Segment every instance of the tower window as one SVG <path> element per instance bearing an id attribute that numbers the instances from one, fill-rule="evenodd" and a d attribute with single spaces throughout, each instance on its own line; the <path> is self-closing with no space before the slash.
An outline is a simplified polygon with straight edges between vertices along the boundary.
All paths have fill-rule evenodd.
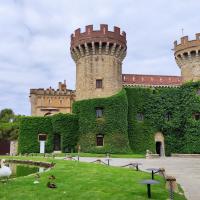
<path id="1" fill-rule="evenodd" d="M 102 79 L 96 79 L 96 88 L 102 88 L 103 82 L 102 84 Z"/>
<path id="2" fill-rule="evenodd" d="M 143 121 L 144 120 L 144 116 L 143 113 L 137 113 L 136 118 L 138 121 Z"/>
<path id="3" fill-rule="evenodd" d="M 103 115 L 103 108 L 97 107 L 96 110 L 96 116 L 97 118 L 101 118 Z"/>
<path id="4" fill-rule="evenodd" d="M 198 121 L 199 119 L 200 121 L 200 113 L 195 113 L 194 115 L 194 119 Z"/>
<path id="5" fill-rule="evenodd" d="M 99 134 L 97 135 L 96 136 L 96 145 L 99 146 L 104 146 L 104 135 L 100 134 Z"/>

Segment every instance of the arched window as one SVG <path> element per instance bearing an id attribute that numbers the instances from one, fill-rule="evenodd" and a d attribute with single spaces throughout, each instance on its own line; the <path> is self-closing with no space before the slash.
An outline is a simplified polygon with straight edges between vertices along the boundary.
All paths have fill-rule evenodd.
<path id="1" fill-rule="evenodd" d="M 105 135 L 100 134 L 96 135 L 96 146 L 104 146 L 104 136 Z"/>

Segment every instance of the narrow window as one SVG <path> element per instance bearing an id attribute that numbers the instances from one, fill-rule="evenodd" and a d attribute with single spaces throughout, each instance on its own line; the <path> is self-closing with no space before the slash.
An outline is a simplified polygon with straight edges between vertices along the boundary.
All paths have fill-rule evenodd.
<path id="1" fill-rule="evenodd" d="M 194 115 L 194 119 L 197 121 L 200 120 L 200 113 L 195 113 Z"/>
<path id="2" fill-rule="evenodd" d="M 136 118 L 138 121 L 143 121 L 144 120 L 144 116 L 143 113 L 137 113 Z"/>
<path id="3" fill-rule="evenodd" d="M 96 117 L 99 118 L 103 117 L 103 108 L 97 107 L 96 110 Z"/>
<path id="4" fill-rule="evenodd" d="M 102 88 L 102 79 L 96 79 L 96 88 Z"/>
<path id="5" fill-rule="evenodd" d="M 98 134 L 96 137 L 96 145 L 99 146 L 104 146 L 104 136 L 102 134 Z"/>
<path id="6" fill-rule="evenodd" d="M 168 111 L 165 115 L 165 119 L 166 121 L 170 121 L 171 119 L 171 113 L 169 112 Z"/>
<path id="7" fill-rule="evenodd" d="M 197 94 L 200 95 L 200 88 L 198 91 L 197 89 Z"/>

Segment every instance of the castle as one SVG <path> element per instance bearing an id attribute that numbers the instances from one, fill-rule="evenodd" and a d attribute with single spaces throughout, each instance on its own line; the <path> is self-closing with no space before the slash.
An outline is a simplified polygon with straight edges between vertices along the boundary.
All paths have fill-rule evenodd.
<path id="1" fill-rule="evenodd" d="M 183 37 L 179 46 L 175 41 L 175 56 L 177 63 L 182 70 L 182 76 L 145 75 L 131 74 L 122 74 L 122 62 L 126 55 L 127 48 L 126 33 L 124 32 L 120 33 L 120 28 L 114 26 L 114 31 L 108 31 L 108 25 L 100 24 L 100 30 L 93 30 L 93 25 L 86 26 L 85 32 L 81 33 L 79 28 L 71 36 L 71 55 L 76 64 L 76 91 L 70 90 L 66 88 L 66 82 L 62 83 L 60 82 L 57 90 L 52 89 L 51 87 L 45 90 L 44 88 L 30 90 L 31 113 L 32 116 L 44 116 L 49 114 L 64 113 L 72 113 L 72 105 L 75 100 L 79 100 L 86 99 L 111 96 L 119 91 L 124 87 L 177 87 L 181 85 L 183 81 L 194 80 L 198 80 L 198 74 L 194 71 L 198 69 L 198 57 L 195 59 L 186 62 L 186 58 L 180 59 L 184 56 L 190 56 L 198 54 L 198 49 L 193 48 L 191 52 L 187 52 L 190 50 L 190 46 L 196 45 L 197 48 L 200 43 L 199 34 L 197 34 L 197 39 L 190 44 L 191 42 L 187 40 L 187 37 Z M 197 65 L 194 70 L 194 65 Z"/>
<path id="2" fill-rule="evenodd" d="M 55 119 L 40 117 L 41 125 L 42 129 L 36 128 L 33 133 L 35 140 L 41 133 L 49 135 L 48 143 L 50 151 L 59 149 L 66 152 L 73 148 L 69 141 L 73 138 L 74 144 L 80 144 L 84 152 L 128 152 L 130 151 L 143 153 L 147 148 L 161 155 L 173 152 L 187 152 L 193 153 L 200 152 L 198 134 L 199 134 L 200 104 L 199 94 L 200 84 L 198 81 L 200 80 L 200 34 L 198 33 L 195 40 L 188 40 L 187 36 L 182 37 L 180 43 L 174 41 L 174 56 L 177 63 L 181 70 L 181 76 L 144 75 L 132 74 L 122 74 L 122 62 L 126 55 L 127 49 L 126 33 L 121 31 L 119 27 L 114 27 L 113 31 L 108 31 L 108 25 L 101 24 L 99 30 L 94 30 L 92 25 L 87 25 L 83 33 L 79 28 L 71 36 L 71 55 L 76 65 L 76 91 L 67 89 L 66 83 L 59 83 L 59 87 L 56 91 L 50 87 L 49 89 L 30 89 L 31 113 L 34 116 L 45 116 L 60 113 L 69 113 L 73 112 L 73 115 L 56 115 Z M 53 128 L 46 130 L 44 124 L 48 122 Z M 21 152 L 25 152 L 23 147 L 25 139 L 21 140 Z M 78 130 L 72 131 L 76 123 L 78 123 Z M 68 137 L 61 146 L 62 137 Z M 23 123 L 27 122 L 32 119 L 25 119 Z M 59 127 L 55 132 L 54 126 Z M 29 134 L 25 130 L 24 135 Z M 59 126 L 54 124 L 59 122 Z"/>

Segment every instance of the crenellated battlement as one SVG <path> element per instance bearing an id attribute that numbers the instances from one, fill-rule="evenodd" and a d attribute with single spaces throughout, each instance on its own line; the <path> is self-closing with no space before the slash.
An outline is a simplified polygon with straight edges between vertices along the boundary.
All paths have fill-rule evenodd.
<path id="1" fill-rule="evenodd" d="M 188 36 L 181 37 L 181 41 L 179 45 L 177 41 L 174 42 L 174 51 L 176 52 L 190 48 L 200 47 L 200 33 L 196 33 L 196 39 L 194 40 L 190 40 L 189 41 Z"/>
<path id="2" fill-rule="evenodd" d="M 191 81 L 195 81 L 200 80 L 200 33 L 197 33 L 196 35 L 196 39 L 192 40 L 189 40 L 187 35 L 181 38 L 181 41 L 178 45 L 178 42 L 176 40 L 174 43 L 174 54 L 177 65 L 180 67 L 182 76 L 183 78 L 183 82 Z"/>
<path id="3" fill-rule="evenodd" d="M 95 30 L 93 29 L 93 25 L 89 25 L 85 27 L 85 32 L 81 33 L 81 29 L 80 28 L 76 30 L 75 29 L 75 33 L 71 35 L 71 49 L 70 47 L 72 58 L 73 58 L 75 62 L 81 57 L 88 56 L 88 55 L 105 54 L 114 56 L 120 59 L 121 60 L 123 60 L 126 55 L 126 34 L 125 32 L 121 32 L 120 28 L 115 26 L 112 32 L 108 30 L 108 25 L 104 24 L 100 24 L 100 30 Z"/>
<path id="4" fill-rule="evenodd" d="M 52 88 L 43 89 L 45 88 L 40 88 L 38 89 L 30 89 L 30 94 L 43 95 L 52 95 L 54 96 L 59 95 L 63 96 L 61 95 L 68 95 L 75 94 L 75 91 L 71 90 L 60 91 L 59 89 L 56 90 Z"/>
<path id="5" fill-rule="evenodd" d="M 34 94 L 37 95 L 50 95 L 54 96 L 61 95 L 61 96 L 66 95 L 71 95 L 75 94 L 75 91 L 67 89 L 66 85 L 66 81 L 63 82 L 65 83 L 59 82 L 58 85 L 58 89 L 56 89 L 56 90 L 50 87 L 46 89 L 42 88 L 36 89 L 30 89 L 30 95 Z"/>
<path id="6" fill-rule="evenodd" d="M 75 30 L 75 33 L 71 35 L 71 48 L 75 47 L 79 45 L 91 42 L 100 42 L 98 41 L 104 42 L 108 42 L 113 43 L 117 41 L 120 45 L 125 46 L 126 46 L 126 33 L 123 31 L 122 33 L 119 27 L 114 26 L 113 32 L 108 30 L 108 25 L 104 24 L 101 24 L 100 26 L 100 30 L 93 30 L 93 25 L 87 25 L 85 28 L 85 32 L 82 32 L 81 34 L 81 30 L 80 28 Z"/>

